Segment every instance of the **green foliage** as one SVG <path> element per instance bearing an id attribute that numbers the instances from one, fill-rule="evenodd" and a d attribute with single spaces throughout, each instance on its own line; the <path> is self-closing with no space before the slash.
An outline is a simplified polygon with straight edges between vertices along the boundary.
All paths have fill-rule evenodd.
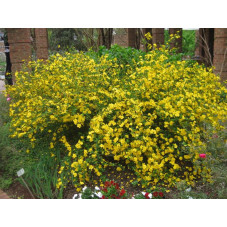
<path id="1" fill-rule="evenodd" d="M 91 50 L 85 54 L 92 58 L 98 63 L 101 57 L 107 56 L 107 60 L 112 61 L 113 61 L 117 64 L 120 71 L 119 72 L 119 77 L 121 77 L 135 70 L 139 61 L 144 58 L 144 57 L 146 53 L 140 50 L 129 47 L 127 48 L 114 44 L 116 45 L 112 45 L 110 49 L 108 49 L 104 46 L 100 46 L 98 51 L 96 52 Z"/>
<path id="2" fill-rule="evenodd" d="M 17 151 L 20 149 L 20 144 L 18 140 L 10 139 L 9 136 L 10 133 L 9 128 L 10 124 L 9 109 L 9 105 L 7 102 L 5 97 L 1 94 L 0 95 L 0 171 L 1 175 L 2 175 L 0 180 L 1 182 L 1 188 L 3 189 L 7 189 L 14 181 L 16 174 L 16 173 L 19 169 L 23 167 L 23 165 L 28 159 L 27 155 L 23 154 Z"/>
<path id="3" fill-rule="evenodd" d="M 184 55 L 194 56 L 195 52 L 195 30 L 183 30 L 182 33 L 182 50 Z"/>
<path id="4" fill-rule="evenodd" d="M 141 193 L 138 194 L 133 197 L 136 199 L 146 199 L 144 195 Z"/>
<path id="5" fill-rule="evenodd" d="M 81 41 L 82 31 L 81 33 L 80 29 L 66 28 L 49 28 L 48 31 L 48 39 L 49 47 L 50 51 L 54 52 L 57 51 L 69 51 L 69 50 L 74 48 L 81 51 L 84 50 L 86 50 L 86 48 L 82 42 Z M 76 40 L 74 40 L 74 37 L 76 37 Z"/>
<path id="6" fill-rule="evenodd" d="M 84 199 L 99 199 L 99 197 L 90 189 L 92 188 L 86 188 L 86 190 L 85 188 L 81 194 L 81 198 Z"/>
<path id="7" fill-rule="evenodd" d="M 116 57 L 117 61 L 118 65 L 124 64 L 122 65 L 128 65 L 128 64 L 132 66 L 133 65 L 142 59 L 140 58 L 145 56 L 145 52 L 144 52 L 140 50 L 128 47 L 129 48 L 125 48 L 118 45 L 112 45 L 110 49 L 105 48 L 107 47 L 101 46 L 100 46 L 99 50 L 97 53 L 99 57 L 106 55 L 108 55 L 108 59 L 111 60 L 115 59 Z"/>
<path id="8" fill-rule="evenodd" d="M 57 162 L 52 159 L 48 158 L 44 156 L 37 157 L 37 155 L 32 158 L 33 157 L 29 157 L 34 161 L 33 165 L 29 165 L 25 170 L 24 178 L 26 181 L 30 189 L 37 198 L 45 198 L 49 199 L 62 198 L 63 196 L 63 189 L 60 190 L 56 189 L 57 180 L 58 176 L 56 163 Z M 41 149 L 41 145 L 39 148 Z"/>
<path id="9" fill-rule="evenodd" d="M 6 179 L 0 176 L 0 189 L 4 190 L 9 188 L 12 183 L 13 182 L 11 178 Z"/>

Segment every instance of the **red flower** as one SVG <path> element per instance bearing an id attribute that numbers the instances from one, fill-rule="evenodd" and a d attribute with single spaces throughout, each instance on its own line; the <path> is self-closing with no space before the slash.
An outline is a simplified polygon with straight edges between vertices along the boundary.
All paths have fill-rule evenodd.
<path id="1" fill-rule="evenodd" d="M 199 157 L 202 158 L 206 158 L 206 154 L 200 154 Z"/>
<path id="2" fill-rule="evenodd" d="M 148 195 L 149 195 L 148 191 L 145 195 L 145 196 L 146 199 L 150 199 Z"/>
<path id="3" fill-rule="evenodd" d="M 125 194 L 125 190 L 123 188 L 120 192 L 120 196 L 123 196 Z"/>
<path id="4" fill-rule="evenodd" d="M 107 187 L 111 184 L 107 181 L 105 183 L 106 188 Z"/>
<path id="5" fill-rule="evenodd" d="M 107 188 L 104 188 L 103 191 L 106 192 L 107 192 Z"/>
<path id="6" fill-rule="evenodd" d="M 111 180 L 111 182 L 109 182 L 113 185 L 114 185 L 114 181 Z"/>
<path id="7" fill-rule="evenodd" d="M 101 199 L 105 199 L 105 198 L 104 194 Z"/>
<path id="8" fill-rule="evenodd" d="M 156 197 L 158 196 L 158 192 L 153 192 L 153 196 Z"/>
<path id="9" fill-rule="evenodd" d="M 117 182 L 116 185 L 116 189 L 119 189 L 119 186 Z"/>
<path id="10" fill-rule="evenodd" d="M 165 195 L 161 192 L 159 192 L 159 196 L 162 197 Z"/>

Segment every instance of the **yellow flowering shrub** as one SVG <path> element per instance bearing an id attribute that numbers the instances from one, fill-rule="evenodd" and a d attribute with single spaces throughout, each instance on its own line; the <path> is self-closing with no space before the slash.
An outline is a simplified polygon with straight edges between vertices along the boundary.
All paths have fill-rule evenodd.
<path id="1" fill-rule="evenodd" d="M 172 60 L 171 52 L 163 46 L 159 49 L 149 52 L 137 62 L 137 66 L 134 71 L 130 70 L 123 75 L 119 76 L 120 66 L 115 59 L 108 59 L 108 55 L 101 56 L 98 61 L 83 53 L 72 54 L 68 53 L 63 56 L 59 54 L 50 57 L 47 62 L 40 61 L 28 63 L 27 69 L 16 74 L 17 83 L 14 87 L 7 86 L 7 93 L 12 98 L 10 108 L 12 137 L 23 138 L 30 141 L 31 147 L 36 146 L 36 142 L 45 137 L 49 144 L 49 151 L 52 157 L 56 158 L 55 147 L 61 147 L 62 151 L 60 155 L 62 161 L 59 171 L 58 188 L 71 183 L 79 190 L 87 182 L 92 181 L 97 182 L 95 178 L 105 175 L 105 169 L 110 166 L 115 167 L 117 171 L 132 170 L 144 187 L 159 185 L 173 186 L 179 181 L 184 180 L 191 186 L 200 178 L 210 181 L 211 175 L 205 161 L 200 159 L 199 154 L 206 151 L 207 127 L 215 133 L 223 128 L 222 124 L 227 114 L 226 98 L 227 90 L 219 81 L 219 77 L 212 73 L 212 69 L 207 69 L 195 63 L 190 63 L 186 61 Z"/>

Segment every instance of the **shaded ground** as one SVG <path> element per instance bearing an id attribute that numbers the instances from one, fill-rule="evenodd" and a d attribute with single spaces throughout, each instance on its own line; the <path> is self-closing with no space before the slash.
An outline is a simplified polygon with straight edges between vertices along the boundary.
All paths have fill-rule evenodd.
<path id="1" fill-rule="evenodd" d="M 17 199 L 33 199 L 26 187 L 25 187 L 19 182 L 15 182 L 9 187 L 10 188 L 4 191 L 8 194 L 8 195 L 10 198 Z"/>

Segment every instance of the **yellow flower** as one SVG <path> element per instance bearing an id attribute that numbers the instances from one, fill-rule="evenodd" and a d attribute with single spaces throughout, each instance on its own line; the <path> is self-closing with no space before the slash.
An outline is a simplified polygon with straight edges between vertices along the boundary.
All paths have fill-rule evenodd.
<path id="1" fill-rule="evenodd" d="M 185 159 L 189 159 L 192 158 L 188 155 L 184 155 L 184 156 Z"/>
<path id="2" fill-rule="evenodd" d="M 51 141 L 50 146 L 51 149 L 54 148 L 54 145 Z"/>
<path id="3" fill-rule="evenodd" d="M 123 170 L 119 167 L 118 166 L 116 170 L 118 171 L 120 171 Z"/>

